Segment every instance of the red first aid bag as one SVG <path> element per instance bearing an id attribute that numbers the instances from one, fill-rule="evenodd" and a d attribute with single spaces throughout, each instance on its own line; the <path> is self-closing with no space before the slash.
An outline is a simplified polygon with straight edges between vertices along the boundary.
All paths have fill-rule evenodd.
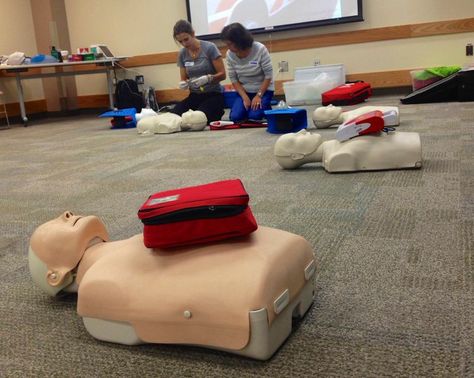
<path id="1" fill-rule="evenodd" d="M 166 248 L 215 241 L 248 234 L 256 230 L 258 226 L 249 206 L 249 196 L 242 183 L 239 179 L 232 179 L 196 186 L 175 189 L 156 193 L 150 196 L 138 211 L 138 216 L 144 224 L 144 245 L 149 248 Z"/>
<path id="2" fill-rule="evenodd" d="M 322 105 L 326 106 L 332 104 L 337 106 L 358 104 L 362 102 L 372 95 L 372 90 L 370 84 L 362 81 L 358 82 L 350 82 L 339 86 L 323 93 L 322 94 Z"/>

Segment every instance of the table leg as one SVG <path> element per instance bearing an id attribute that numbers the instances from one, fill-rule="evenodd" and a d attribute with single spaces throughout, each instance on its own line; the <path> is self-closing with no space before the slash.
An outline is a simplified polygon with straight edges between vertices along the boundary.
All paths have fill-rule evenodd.
<path id="1" fill-rule="evenodd" d="M 21 82 L 20 74 L 16 72 L 16 80 L 18 96 L 20 107 L 21 117 L 25 127 L 27 126 L 28 119 L 26 115 L 24 100 L 23 90 Z"/>
<path id="2" fill-rule="evenodd" d="M 113 83 L 110 69 L 106 69 L 107 83 L 108 89 L 109 101 L 110 109 L 114 109 L 113 89 Z"/>

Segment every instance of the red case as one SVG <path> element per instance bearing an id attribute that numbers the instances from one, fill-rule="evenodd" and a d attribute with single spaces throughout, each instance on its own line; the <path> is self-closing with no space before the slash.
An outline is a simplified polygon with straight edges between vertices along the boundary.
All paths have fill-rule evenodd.
<path id="1" fill-rule="evenodd" d="M 149 248 L 166 248 L 215 241 L 248 234 L 256 230 L 258 226 L 249 206 L 249 196 L 242 183 L 239 179 L 214 182 L 203 185 L 182 188 L 160 192 L 151 195 L 138 211 L 138 216 L 144 224 L 144 245 Z"/>
<path id="2" fill-rule="evenodd" d="M 226 125 L 218 126 L 212 124 L 212 121 L 210 125 L 210 130 L 225 130 L 231 129 L 252 128 L 256 128 L 265 127 L 265 128 L 269 125 L 265 122 L 263 122 L 255 121 L 248 120 L 243 122 Z"/>
<path id="3" fill-rule="evenodd" d="M 361 82 L 346 83 L 326 92 L 322 93 L 322 104 L 325 106 L 331 104 L 339 106 L 342 105 L 350 105 L 357 104 L 362 102 L 372 95 L 372 90 L 370 84 L 361 81 Z"/>

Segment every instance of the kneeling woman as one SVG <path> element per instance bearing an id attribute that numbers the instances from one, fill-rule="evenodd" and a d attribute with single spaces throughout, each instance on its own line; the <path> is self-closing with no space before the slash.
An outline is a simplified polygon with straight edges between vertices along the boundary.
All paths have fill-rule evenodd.
<path id="1" fill-rule="evenodd" d="M 224 113 L 224 99 L 219 82 L 226 78 L 225 70 L 222 56 L 214 43 L 197 39 L 192 25 L 187 20 L 180 20 L 175 25 L 173 31 L 173 38 L 184 47 L 179 51 L 178 64 L 181 78 L 180 89 L 190 89 L 190 95 L 175 106 L 172 112 L 180 116 L 185 112 L 189 110 L 199 110 L 205 113 L 208 122 L 220 120 Z"/>
<path id="2" fill-rule="evenodd" d="M 262 43 L 255 41 L 249 31 L 239 23 L 233 23 L 225 26 L 221 33 L 221 38 L 228 48 L 226 59 L 227 61 L 227 72 L 233 86 L 240 96 L 235 101 L 231 109 L 230 118 L 233 122 L 237 122 L 249 119 L 256 120 L 261 120 L 264 116 L 264 110 L 271 110 L 271 101 L 274 93 L 273 74 L 273 70 L 270 56 L 268 50 Z"/>

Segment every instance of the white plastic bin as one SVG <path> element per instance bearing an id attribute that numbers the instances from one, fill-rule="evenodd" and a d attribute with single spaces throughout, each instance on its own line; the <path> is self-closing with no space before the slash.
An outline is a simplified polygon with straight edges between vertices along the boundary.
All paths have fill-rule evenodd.
<path id="1" fill-rule="evenodd" d="M 307 105 L 322 104 L 321 95 L 322 93 L 345 83 L 345 72 L 344 65 L 340 64 L 335 64 L 331 65 L 322 65 L 311 67 L 296 68 L 294 76 L 295 80 L 290 82 L 284 82 L 283 87 L 285 95 L 285 99 L 288 105 Z"/>

